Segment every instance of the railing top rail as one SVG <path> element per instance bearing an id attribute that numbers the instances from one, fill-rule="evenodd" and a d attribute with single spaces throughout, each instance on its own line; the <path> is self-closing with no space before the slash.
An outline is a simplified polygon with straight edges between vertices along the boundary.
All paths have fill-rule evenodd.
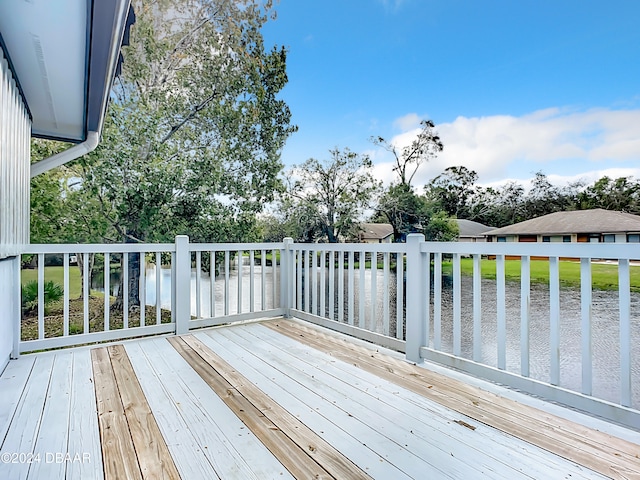
<path id="1" fill-rule="evenodd" d="M 189 247 L 191 251 L 223 251 L 230 250 L 228 251 L 247 250 L 279 250 L 284 248 L 284 242 L 263 242 L 261 243 L 190 243 Z"/>
<path id="2" fill-rule="evenodd" d="M 640 259 L 640 244 L 633 244 L 577 243 L 529 243 L 507 242 L 468 243 L 456 242 L 422 242 L 421 247 L 421 253 L 448 253 L 494 255 L 555 257 L 580 258 L 628 259 L 626 260 Z"/>
<path id="3" fill-rule="evenodd" d="M 174 243 L 160 243 L 156 244 L 146 243 L 128 243 L 126 244 L 120 243 L 118 244 L 34 244 L 26 245 L 23 251 L 26 254 L 34 254 L 38 253 L 53 254 L 68 253 L 72 254 L 83 253 L 120 253 L 143 252 L 147 253 L 160 252 L 175 252 L 176 248 Z"/>
<path id="4" fill-rule="evenodd" d="M 292 245 L 292 249 L 306 251 L 322 251 L 363 252 L 376 252 L 383 253 L 387 252 L 394 253 L 406 253 L 407 247 L 405 243 L 376 244 L 354 243 L 321 243 L 319 244 L 315 243 L 311 244 L 307 243 L 296 243 Z"/>

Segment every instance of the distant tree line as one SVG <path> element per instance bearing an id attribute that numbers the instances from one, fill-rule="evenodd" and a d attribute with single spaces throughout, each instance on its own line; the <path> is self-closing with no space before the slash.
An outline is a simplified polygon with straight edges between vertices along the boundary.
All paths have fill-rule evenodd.
<path id="1" fill-rule="evenodd" d="M 436 203 L 449 216 L 476 221 L 490 226 L 501 227 L 558 211 L 581 210 L 599 208 L 636 214 L 640 214 L 640 181 L 629 177 L 612 178 L 605 176 L 591 184 L 582 181 L 574 182 L 561 186 L 553 185 L 543 172 L 537 172 L 528 191 L 518 182 L 508 182 L 498 187 L 483 187 L 476 184 L 478 177 L 477 173 L 462 166 L 448 168 L 425 186 L 425 196 L 428 201 Z"/>

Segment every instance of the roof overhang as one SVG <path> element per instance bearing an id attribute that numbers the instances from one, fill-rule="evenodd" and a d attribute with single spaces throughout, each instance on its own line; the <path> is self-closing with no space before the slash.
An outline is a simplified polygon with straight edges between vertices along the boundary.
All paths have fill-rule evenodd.
<path id="1" fill-rule="evenodd" d="M 86 141 L 90 132 L 100 132 L 106 110 L 112 81 L 119 61 L 120 49 L 129 14 L 130 0 L 37 0 L 33 1 L 14 0 L 0 2 L 0 40 L 31 116 L 33 136 L 77 143 Z"/>

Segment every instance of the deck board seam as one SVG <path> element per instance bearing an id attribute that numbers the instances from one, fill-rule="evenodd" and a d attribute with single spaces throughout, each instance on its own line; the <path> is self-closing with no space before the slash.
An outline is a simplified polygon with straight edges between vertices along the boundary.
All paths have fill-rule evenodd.
<path id="1" fill-rule="evenodd" d="M 181 342 L 190 348 L 212 369 L 255 409 L 254 414 L 262 415 L 293 444 L 307 462 L 311 462 L 321 468 L 331 478 L 370 478 L 369 476 L 339 452 L 335 450 L 314 432 L 254 386 L 243 377 L 209 348 L 192 335 L 187 335 L 182 337 L 168 339 L 175 348 Z M 328 465 L 319 460 L 323 457 L 315 458 L 320 455 L 335 456 L 332 464 Z M 305 447 L 301 435 L 308 435 L 310 443 Z M 270 407 L 259 406 L 265 402 L 269 402 Z M 285 460 L 280 458 L 277 453 L 273 452 L 281 461 Z M 295 476 L 294 472 L 287 466 L 288 470 Z M 264 441 L 258 433 L 254 432 L 260 439 Z M 270 446 L 265 443 L 268 449 L 273 450 Z M 311 455 L 306 448 L 315 453 Z M 287 421 L 282 418 L 289 416 Z M 292 426 L 288 425 L 289 421 Z"/>
<path id="2" fill-rule="evenodd" d="M 273 347 L 277 347 L 278 340 L 275 336 L 280 334 L 271 330 L 259 331 L 255 329 L 246 329 L 241 333 L 235 330 L 225 333 L 225 336 L 230 335 L 239 336 L 243 338 L 245 333 L 255 339 L 261 338 Z M 450 412 L 448 416 L 440 412 L 435 413 L 432 411 L 431 413 L 442 418 L 442 422 L 452 423 L 453 422 L 461 422 L 462 426 L 467 423 L 464 419 L 471 421 L 475 420 L 465 415 L 454 411 L 420 395 L 420 398 Z M 312 361 L 296 355 L 296 358 L 299 358 L 313 369 L 315 369 L 334 378 L 340 382 L 342 379 L 330 372 L 326 371 L 318 366 Z M 401 414 L 405 412 L 396 405 L 384 399 L 385 395 L 391 395 L 391 391 L 384 386 L 380 388 L 385 394 L 381 395 L 382 399 L 378 399 L 389 407 L 397 409 Z M 514 468 L 509 462 L 508 458 L 501 458 L 501 454 L 494 454 L 493 460 L 508 467 Z M 461 441 L 469 448 L 480 453 L 482 452 L 482 447 L 471 441 Z M 372 398 L 376 398 L 379 393 L 375 395 L 363 387 L 355 387 L 364 394 L 368 395 Z M 452 438 L 456 438 L 455 430 L 448 432 L 443 428 L 441 431 L 443 435 Z M 418 406 L 418 408 L 424 408 L 424 406 L 419 406 L 410 399 L 404 399 L 400 398 L 395 400 L 401 399 L 405 402 Z M 438 428 L 425 422 L 424 425 L 428 425 L 431 428 Z M 258 360 L 262 355 L 254 354 Z M 372 375 L 363 370 L 360 370 L 365 374 Z M 303 344 L 299 344 L 307 348 L 312 348 Z M 319 355 L 323 353 L 314 349 Z M 491 457 L 491 453 L 483 452 Z M 468 438 L 464 436 L 464 431 L 462 431 L 463 438 Z M 461 416 L 464 420 L 458 420 Z M 247 337 L 246 341 L 251 341 Z M 384 382 L 384 379 L 379 379 Z"/>
<path id="3" fill-rule="evenodd" d="M 447 406 L 478 421 L 516 436 L 524 440 L 584 466 L 609 476 L 620 478 L 640 478 L 637 465 L 637 458 L 627 452 L 624 456 L 613 454 L 607 457 L 608 461 L 601 459 L 594 463 L 595 454 L 589 453 L 589 449 L 597 448 L 584 443 L 577 448 L 575 444 L 566 444 L 568 451 L 563 452 L 551 449 L 538 441 L 520 434 L 507 424 L 503 423 L 502 427 L 496 425 L 497 419 L 484 418 L 475 411 L 471 411 L 467 408 L 459 409 L 464 406 L 461 402 L 460 405 Z M 288 320 L 281 320 L 276 322 L 263 322 L 266 326 L 291 338 L 325 352 L 326 352 L 338 359 L 339 352 L 329 351 L 328 345 L 333 345 L 341 349 L 352 350 L 353 354 L 344 354 L 345 357 L 353 361 L 352 364 L 366 369 L 370 359 L 364 357 L 359 359 L 354 353 L 366 349 L 327 335 L 319 331 Z M 428 377 L 436 377 L 442 375 L 416 371 L 416 378 L 411 379 L 410 384 L 414 384 L 412 389 L 421 395 L 425 395 L 424 387 L 418 383 L 420 376 L 423 382 L 428 382 Z M 411 366 L 389 356 L 387 361 L 406 369 Z M 385 375 L 384 367 L 372 362 L 372 366 L 379 369 L 380 374 Z M 637 447 L 636 445 L 617 438 L 615 439 L 630 447 Z M 537 411 L 536 408 L 522 405 L 524 409 L 529 412 Z M 574 423 L 563 419 L 559 423 L 567 425 Z M 572 450 L 585 452 L 582 454 L 573 455 Z M 447 379 L 450 383 L 455 384 L 461 382 Z M 398 379 L 389 378 L 397 383 Z M 541 432 L 531 431 L 536 435 Z M 578 435 L 578 442 L 583 436 Z M 580 447 L 588 448 L 587 452 Z M 545 413 L 546 417 L 554 417 Z M 602 434 L 594 430 L 594 434 Z M 518 402 L 510 401 L 511 403 L 515 404 Z M 431 393 L 426 398 L 431 398 Z M 550 437 L 554 441 L 559 441 Z M 493 394 L 497 398 L 501 398 Z"/>
<path id="4" fill-rule="evenodd" d="M 413 457 L 434 469 L 431 473 L 441 478 L 452 476 L 458 478 L 468 478 L 471 474 L 474 478 L 484 468 L 485 474 L 490 471 L 494 478 L 514 478 L 514 474 L 518 473 L 524 477 L 535 478 L 503 462 L 498 462 L 494 457 L 492 460 L 503 464 L 503 469 L 512 469 L 508 475 L 502 472 L 502 476 L 497 472 L 492 470 L 493 466 L 492 462 L 481 465 L 479 464 L 472 467 L 461 458 L 451 457 L 453 451 L 441 447 L 437 439 L 430 439 L 426 432 L 430 427 L 425 425 L 422 437 L 417 432 L 415 428 L 410 432 L 421 440 L 414 445 L 405 443 L 407 440 L 402 440 L 399 432 L 392 433 L 393 426 L 387 423 L 384 416 L 380 421 L 387 426 L 382 430 L 376 429 L 375 434 L 388 443 L 407 453 L 409 457 L 402 459 L 396 456 L 394 460 L 386 459 L 406 475 L 414 478 L 416 473 L 406 468 L 409 464 L 415 467 L 416 462 L 407 459 Z M 306 373 L 301 371 L 292 376 L 290 372 L 280 369 L 278 365 L 274 365 L 272 357 L 266 354 L 266 350 L 258 350 L 254 352 L 244 344 L 251 339 L 243 339 L 239 342 L 235 337 L 243 335 L 236 329 L 228 329 L 223 335 L 209 336 L 216 344 L 228 350 L 227 344 L 236 345 L 248 351 L 250 355 L 255 357 L 251 362 L 261 360 L 278 372 L 277 378 L 287 377 L 290 381 L 299 384 L 301 388 L 308 389 L 311 395 L 317 395 L 326 404 L 320 408 L 325 412 L 318 414 L 323 416 L 337 427 L 343 429 L 346 434 L 349 428 L 345 425 L 339 426 L 332 417 L 335 410 L 366 427 L 375 422 L 375 412 L 369 420 L 366 413 L 367 407 L 354 397 L 353 406 L 345 407 L 342 401 L 335 401 L 337 397 L 330 395 L 325 399 L 325 394 L 333 388 L 318 387 L 323 391 L 322 395 L 316 392 L 312 387 L 305 383 L 301 383 L 299 379 L 294 377 L 301 375 L 307 376 L 314 381 L 324 385 L 322 378 L 325 374 L 339 382 L 343 382 L 345 378 L 339 378 L 312 364 L 306 364 L 316 371 L 312 376 L 312 371 Z M 376 447 L 369 437 L 359 435 L 351 438 L 361 445 L 372 450 L 377 455 L 384 455 L 384 450 L 380 451 L 380 443 Z M 390 408 L 395 408 L 400 415 L 404 413 L 394 405 L 386 404 Z M 291 369 L 298 370 L 292 366 L 292 362 L 283 361 L 283 365 L 288 365 Z M 359 392 L 374 399 L 375 396 L 363 390 Z M 319 405 L 308 403 L 308 408 L 313 409 Z M 341 391 L 335 390 L 335 395 L 342 396 Z M 271 354 L 277 357 L 283 352 L 278 352 Z M 273 380 L 276 385 L 281 385 L 282 382 Z M 279 347 L 273 344 L 274 348 L 282 348 L 282 343 Z M 257 339 L 260 332 L 254 332 Z M 225 338 L 224 342 L 220 342 L 220 337 Z M 230 334 L 234 338 L 226 338 Z M 474 468 L 470 474 L 469 468 Z M 397 418 L 392 414 L 390 418 Z M 457 471 L 457 476 L 452 474 Z M 274 376 L 271 372 L 269 377 Z M 350 399 L 345 402 L 351 403 Z M 405 431 L 410 431 L 407 427 Z"/>

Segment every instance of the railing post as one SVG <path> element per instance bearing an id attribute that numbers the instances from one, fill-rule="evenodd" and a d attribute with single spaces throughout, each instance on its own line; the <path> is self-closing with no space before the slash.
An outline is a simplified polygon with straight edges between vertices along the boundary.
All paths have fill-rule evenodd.
<path id="1" fill-rule="evenodd" d="M 15 359 L 19 358 L 20 354 L 21 322 L 22 311 L 21 306 L 21 255 L 16 255 L 13 260 L 13 271 L 12 273 L 14 278 L 12 295 L 13 301 L 12 306 L 12 310 L 9 314 L 9 318 L 12 318 L 14 322 L 13 329 L 13 346 L 10 358 Z"/>
<path id="2" fill-rule="evenodd" d="M 189 246 L 189 237 L 184 235 L 178 235 L 175 239 L 176 252 L 175 257 L 175 278 L 172 287 L 175 294 L 175 313 L 176 333 L 177 335 L 188 333 L 189 329 L 190 313 L 191 285 L 191 258 Z"/>
<path id="3" fill-rule="evenodd" d="M 426 327 L 423 297 L 426 293 L 424 289 L 425 278 L 426 272 L 421 271 L 423 263 L 421 259 L 422 254 L 420 250 L 421 243 L 425 241 L 424 235 L 420 234 L 409 234 L 406 241 L 407 248 L 406 263 L 406 344 L 405 344 L 407 360 L 417 363 L 422 363 L 423 359 L 420 355 L 420 350 L 426 338 Z"/>
<path id="4" fill-rule="evenodd" d="M 293 266 L 291 245 L 293 244 L 293 238 L 287 237 L 283 239 L 284 245 L 281 255 L 280 262 L 281 262 L 280 283 L 280 304 L 282 309 L 284 309 L 284 318 L 291 318 L 292 293 L 291 291 L 293 284 Z"/>

